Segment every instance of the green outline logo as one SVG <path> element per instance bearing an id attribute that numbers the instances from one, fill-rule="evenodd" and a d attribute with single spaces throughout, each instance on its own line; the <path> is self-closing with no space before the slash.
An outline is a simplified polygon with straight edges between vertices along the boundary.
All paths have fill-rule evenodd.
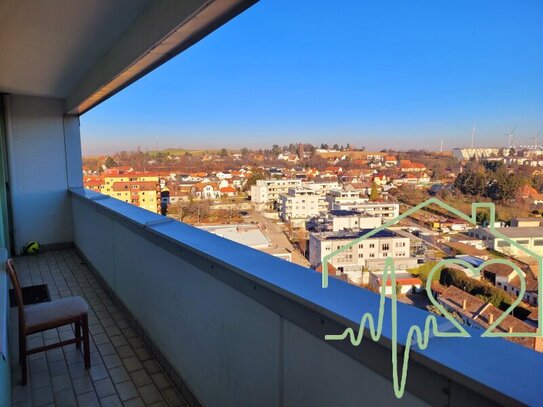
<path id="1" fill-rule="evenodd" d="M 490 325 L 481 336 L 486 337 L 534 337 L 543 336 L 543 307 L 538 306 L 538 327 L 536 332 L 519 333 L 493 332 L 496 327 L 522 302 L 526 289 L 526 283 L 524 275 L 518 266 L 510 261 L 503 259 L 493 259 L 485 262 L 476 268 L 462 259 L 444 259 L 434 266 L 428 276 L 425 289 L 431 303 L 439 309 L 445 317 L 458 330 L 454 332 L 442 332 L 438 330 L 438 322 L 436 316 L 431 314 L 426 317 L 423 331 L 418 325 L 411 326 L 406 339 L 403 364 L 400 379 L 398 375 L 397 299 L 396 290 L 392 290 L 391 306 L 392 334 L 392 345 L 391 349 L 393 370 L 393 386 L 396 397 L 400 398 L 404 395 L 411 346 L 414 338 L 419 349 L 423 351 L 427 348 L 431 334 L 437 337 L 468 337 L 472 336 L 436 301 L 431 291 L 432 276 L 441 268 L 449 264 L 456 264 L 465 267 L 474 275 L 479 275 L 481 269 L 491 264 L 505 264 L 509 266 L 519 275 L 521 287 L 518 297 L 505 312 Z M 542 275 L 542 257 L 495 230 L 495 205 L 491 203 L 473 203 L 471 217 L 441 201 L 436 198 L 432 198 L 412 208 L 395 218 L 327 255 L 322 260 L 322 288 L 328 288 L 328 263 L 330 259 L 359 243 L 429 205 L 436 204 L 464 220 L 475 226 L 477 210 L 483 208 L 489 210 L 490 218 L 490 231 L 496 237 L 502 239 L 529 256 L 537 260 L 538 268 L 538 276 Z M 341 334 L 326 335 L 324 340 L 337 341 L 349 338 L 353 346 L 360 346 L 367 325 L 371 339 L 375 342 L 379 341 L 381 337 L 385 310 L 385 293 L 387 283 L 390 277 L 392 287 L 396 287 L 396 278 L 393 258 L 388 257 L 385 261 L 380 297 L 380 304 L 376 327 L 373 315 L 369 312 L 362 314 L 358 334 L 352 328 L 348 328 Z M 538 295 L 543 292 L 543 279 L 538 278 Z"/>

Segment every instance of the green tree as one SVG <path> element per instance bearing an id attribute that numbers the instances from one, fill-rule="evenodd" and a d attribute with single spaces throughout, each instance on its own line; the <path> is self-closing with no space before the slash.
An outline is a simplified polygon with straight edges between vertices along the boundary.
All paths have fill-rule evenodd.
<path id="1" fill-rule="evenodd" d="M 459 189 L 463 193 L 469 195 L 476 196 L 485 195 L 488 183 L 486 174 L 484 168 L 475 166 L 472 164 L 466 167 L 463 172 L 459 174 L 455 181 L 455 187 Z"/>
<path id="2" fill-rule="evenodd" d="M 375 182 L 373 182 L 370 194 L 370 200 L 372 201 L 376 201 L 378 200 L 380 196 L 377 185 Z"/>
<path id="3" fill-rule="evenodd" d="M 224 157 L 228 157 L 228 151 L 224 148 L 222 148 L 220 152 L 220 156 L 224 158 Z"/>
<path id="4" fill-rule="evenodd" d="M 111 168 L 116 166 L 117 165 L 115 161 L 112 157 L 108 156 L 105 161 L 104 164 L 107 168 Z"/>
<path id="5" fill-rule="evenodd" d="M 502 202 L 514 199 L 518 191 L 526 182 L 523 176 L 517 173 L 511 173 L 506 169 L 500 166 L 494 174 L 494 178 L 488 188 L 488 196 L 494 200 Z"/>

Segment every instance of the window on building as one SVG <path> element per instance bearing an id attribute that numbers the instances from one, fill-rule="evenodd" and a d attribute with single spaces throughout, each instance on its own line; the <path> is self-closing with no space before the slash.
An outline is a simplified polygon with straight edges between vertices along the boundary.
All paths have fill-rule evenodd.
<path id="1" fill-rule="evenodd" d="M 387 243 L 383 243 L 382 246 L 382 250 L 387 251 L 391 248 L 388 246 L 391 246 Z"/>

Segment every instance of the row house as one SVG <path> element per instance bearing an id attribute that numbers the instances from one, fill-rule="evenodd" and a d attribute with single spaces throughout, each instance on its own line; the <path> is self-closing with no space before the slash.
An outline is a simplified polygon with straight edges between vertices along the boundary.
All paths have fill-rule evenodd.
<path id="1" fill-rule="evenodd" d="M 423 172 L 418 174 L 410 173 L 405 173 L 399 178 L 393 180 L 393 184 L 398 186 L 403 185 L 421 186 L 429 184 L 431 180 L 430 176 L 426 175 L 428 174 Z"/>
<path id="2" fill-rule="evenodd" d="M 427 170 L 426 166 L 424 164 L 416 162 L 413 162 L 409 160 L 400 160 L 399 168 L 401 172 L 426 172 Z"/>
<path id="3" fill-rule="evenodd" d="M 519 297 L 521 283 L 520 278 L 516 271 L 511 267 L 505 264 L 491 264 L 484 267 L 482 271 L 482 277 L 495 286 L 503 290 L 507 293 L 515 297 Z M 530 272 L 521 271 L 523 276 L 524 276 L 526 285 L 526 290 L 522 300 L 527 303 L 536 306 L 538 305 L 538 283 L 536 278 L 534 278 Z"/>
<path id="4" fill-rule="evenodd" d="M 450 312 L 455 312 L 463 321 L 465 325 L 478 329 L 485 330 L 494 323 L 497 319 L 503 315 L 503 311 L 489 303 L 458 288 L 451 285 L 443 290 L 438 296 L 437 300 L 444 308 Z M 495 332 L 508 333 L 528 333 L 532 334 L 536 331 L 534 327 L 510 315 L 507 315 L 496 328 Z M 541 352 L 543 351 L 543 338 L 539 337 L 532 337 L 516 336 L 514 337 L 507 337 L 506 339 L 535 350 Z"/>

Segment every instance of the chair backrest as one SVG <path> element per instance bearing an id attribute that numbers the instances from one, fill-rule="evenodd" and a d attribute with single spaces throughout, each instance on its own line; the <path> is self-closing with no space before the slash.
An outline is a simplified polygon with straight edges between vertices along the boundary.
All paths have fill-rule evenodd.
<path id="1" fill-rule="evenodd" d="M 16 272 L 14 263 L 12 258 L 7 260 L 6 267 L 8 273 L 12 283 L 14 290 L 17 305 L 18 309 L 19 321 L 19 329 L 24 329 L 25 325 L 24 310 L 24 306 L 21 286 Z"/>

